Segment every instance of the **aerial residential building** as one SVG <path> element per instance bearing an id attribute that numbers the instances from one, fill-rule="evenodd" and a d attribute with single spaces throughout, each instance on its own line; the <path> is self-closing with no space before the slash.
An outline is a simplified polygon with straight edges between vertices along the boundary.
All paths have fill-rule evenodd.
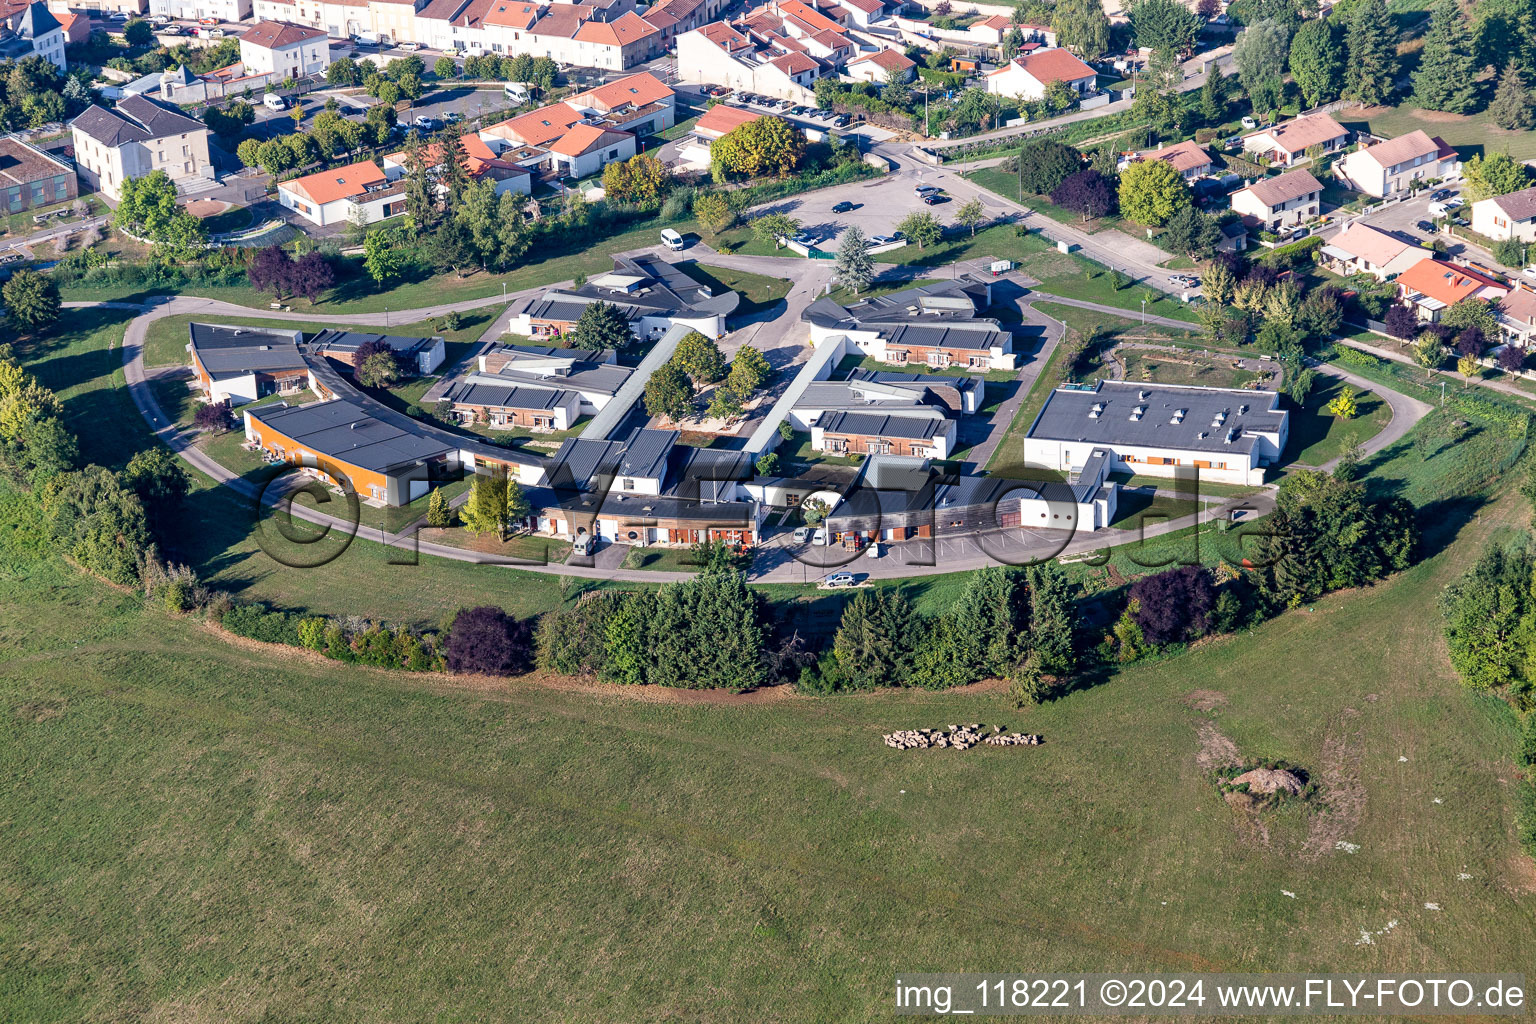
<path id="1" fill-rule="evenodd" d="M 63 16 L 70 12 L 72 7 L 78 12 L 123 13 L 130 16 L 144 13 L 148 8 L 147 0 L 47 0 L 46 7 L 68 28 L 68 23 Z M 89 13 L 84 15 L 88 23 Z M 79 41 L 71 38 L 71 42 Z"/>
<path id="2" fill-rule="evenodd" d="M 2 137 L 0 141 L 0 212 L 12 214 L 68 201 L 77 198 L 78 189 L 75 171 L 72 167 L 13 137 Z"/>
<path id="3" fill-rule="evenodd" d="M 91 28 L 89 16 L 83 13 L 70 12 L 66 10 L 57 10 L 53 12 L 60 23 L 63 33 L 65 46 L 74 45 L 87 42 L 90 36 Z"/>
<path id="4" fill-rule="evenodd" d="M 323 75 L 330 64 L 329 39 L 321 29 L 271 21 L 260 21 L 243 33 L 239 41 L 241 62 L 249 72 L 272 75 L 279 79 Z"/>
<path id="5" fill-rule="evenodd" d="M 635 373 L 633 368 L 617 365 L 614 353 L 499 344 L 479 357 L 476 369 L 455 381 L 454 388 L 475 385 L 491 387 L 567 392 L 577 396 L 579 416 L 593 415 L 603 410 L 613 401 Z"/>
<path id="6" fill-rule="evenodd" d="M 954 449 L 958 428 L 955 421 L 942 417 L 912 417 L 865 411 L 848 411 L 823 415 L 811 429 L 811 449 L 833 455 L 897 455 L 946 460 Z"/>
<path id="7" fill-rule="evenodd" d="M 848 21 L 851 27 L 867 28 L 883 19 L 886 12 L 886 4 L 881 0 L 838 0 L 838 5 L 847 12 Z"/>
<path id="8" fill-rule="evenodd" d="M 809 323 L 813 345 L 833 337 L 842 337 L 872 359 L 897 366 L 913 364 L 979 372 L 1014 369 L 1016 363 L 1011 334 L 996 320 L 978 315 L 990 305 L 990 282 L 965 275 L 956 280 L 916 286 L 887 295 L 866 299 L 846 308 L 825 297 L 809 305 L 801 317 Z"/>
<path id="9" fill-rule="evenodd" d="M 715 295 L 711 289 L 655 255 L 613 256 L 614 271 L 593 277 L 577 289 L 552 289 L 540 296 L 524 300 L 509 322 L 510 332 L 533 338 L 561 337 L 574 329 L 586 307 L 602 301 L 618 308 L 628 317 L 635 338 L 652 342 L 674 326 L 681 325 L 715 339 L 725 334 L 727 316 L 739 305 L 740 297 L 734 290 Z"/>
<path id="10" fill-rule="evenodd" d="M 23 0 L 0 0 L 0 59 L 19 60 L 29 56 L 41 56 L 62 71 L 68 69 L 65 54 L 65 30 L 61 23 L 41 0 L 30 2 Z"/>
<path id="11" fill-rule="evenodd" d="M 1471 208 L 1471 230 L 1495 241 L 1514 239 L 1527 243 L 1536 242 L 1536 186 L 1511 193 L 1474 202 Z"/>
<path id="12" fill-rule="evenodd" d="M 1024 439 L 1025 465 L 1062 471 L 1078 471 L 1101 451 L 1108 455 L 1111 471 L 1169 477 L 1198 470 L 1202 480 L 1236 484 L 1262 484 L 1266 467 L 1278 463 L 1288 435 L 1288 415 L 1273 392 L 1140 383 L 1125 381 L 1102 381 L 1093 387 L 1067 385 L 1052 391 Z"/>
<path id="13" fill-rule="evenodd" d="M 399 336 L 337 330 L 325 330 L 314 336 L 307 347 L 310 352 L 331 359 L 351 375 L 355 372 L 355 357 L 364 345 L 381 344 L 389 348 L 404 371 L 416 376 L 430 375 L 440 367 L 445 357 L 445 341 L 442 337 Z"/>
<path id="14" fill-rule="evenodd" d="M 841 63 L 853 55 L 853 46 L 836 23 L 822 17 L 831 27 L 814 27 L 802 15 L 806 13 L 785 15 L 770 9 L 759 9 L 754 15 L 754 27 L 717 22 L 677 37 L 678 73 L 682 81 L 700 84 L 715 84 L 800 103 L 815 102 L 812 89 L 817 78 L 834 72 Z"/>
<path id="15" fill-rule="evenodd" d="M 1064 49 L 1050 48 L 1015 57 L 1002 68 L 986 73 L 986 90 L 992 94 L 1034 101 L 1043 99 L 1050 84 L 1054 82 L 1064 82 L 1078 97 L 1090 94 L 1096 89 L 1096 71 Z"/>
<path id="16" fill-rule="evenodd" d="M 696 135 L 708 140 L 714 140 L 722 137 L 740 125 L 754 121 L 764 116 L 761 112 L 744 109 L 721 103 L 711 107 L 696 122 L 693 130 Z"/>
<path id="17" fill-rule="evenodd" d="M 1283 166 L 1290 166 L 1305 158 L 1308 150 L 1315 146 L 1325 153 L 1335 152 L 1347 145 L 1351 133 L 1325 112 L 1294 119 L 1266 128 L 1243 137 L 1244 152 L 1257 156 L 1267 156 L 1273 163 Z"/>
<path id="18" fill-rule="evenodd" d="M 250 18 L 253 10 L 252 0 L 149 0 L 149 14 L 168 17 L 175 19 L 195 21 L 207 18 L 226 23 L 238 22 Z"/>
<path id="19" fill-rule="evenodd" d="M 491 49 L 489 29 L 484 21 L 497 0 L 431 0 L 428 4 L 416 13 L 416 41 L 432 49 L 462 51 L 476 56 Z"/>
<path id="20" fill-rule="evenodd" d="M 480 130 L 479 136 L 496 158 L 522 166 L 540 168 L 551 176 L 583 176 L 600 170 L 606 163 L 630 158 L 637 150 L 636 136 L 649 136 L 675 124 L 675 92 L 649 73 L 640 72 Z"/>
<path id="21" fill-rule="evenodd" d="M 1233 193 L 1231 199 L 1231 209 L 1256 223 L 1261 229 L 1273 232 L 1303 223 L 1320 215 L 1322 186 L 1308 170 L 1298 169 L 1270 178 L 1263 178 Z"/>
<path id="22" fill-rule="evenodd" d="M 1181 174 L 1185 180 L 1190 181 L 1211 174 L 1215 167 L 1213 159 L 1205 149 L 1191 140 L 1175 145 L 1137 153 L 1138 160 L 1160 160 L 1166 162 Z"/>
<path id="23" fill-rule="evenodd" d="M 884 371 L 854 370 L 847 379 L 821 381 L 809 384 L 793 400 L 787 420 L 797 429 L 809 431 L 818 420 L 836 412 L 851 411 L 875 412 L 885 415 L 943 419 L 976 412 L 984 390 L 979 378 Z"/>
<path id="24" fill-rule="evenodd" d="M 310 222 L 322 227 L 344 225 L 358 219 L 366 223 L 373 223 L 405 213 L 404 180 L 389 182 L 384 171 L 371 161 L 362 161 L 343 167 L 330 169 L 279 183 L 278 188 L 279 203 L 283 208 L 292 210 Z"/>
<path id="25" fill-rule="evenodd" d="M 573 390 L 462 383 L 453 385 L 444 397 L 450 403 L 452 413 L 461 423 L 505 430 L 522 428 L 537 432 L 565 431 L 575 426 L 581 416 L 582 397 Z"/>
<path id="26" fill-rule="evenodd" d="M 205 125 L 168 106 L 140 95 L 128 97 L 109 110 L 94 103 L 70 122 L 77 171 L 86 185 L 100 190 L 113 199 L 120 199 L 122 183 L 160 169 L 179 185 L 210 179 L 214 173 L 208 149 L 209 131 Z"/>
<path id="27" fill-rule="evenodd" d="M 214 325 L 193 322 L 188 325 L 189 341 L 186 347 L 195 377 L 206 401 L 238 405 L 279 394 L 296 394 L 308 387 L 309 367 L 299 348 L 302 332 L 254 327 Z"/>
<path id="28" fill-rule="evenodd" d="M 1536 292 L 1518 286 L 1502 298 L 1496 315 L 1502 341 L 1522 349 L 1530 349 L 1536 338 Z"/>
<path id="29" fill-rule="evenodd" d="M 916 76 L 916 63 L 899 51 L 887 48 L 858 56 L 848 62 L 846 72 L 851 78 L 883 85 L 890 81 L 894 74 L 899 82 L 911 82 Z"/>
<path id="30" fill-rule="evenodd" d="M 1467 298 L 1476 298 L 1492 301 L 1502 300 L 1512 290 L 1510 286 L 1484 273 L 1430 258 L 1419 262 L 1396 278 L 1397 296 L 1410 305 L 1421 321 L 1438 322 L 1446 309 Z"/>
<path id="31" fill-rule="evenodd" d="M 1361 273 L 1369 274 L 1382 281 L 1390 281 L 1420 261 L 1432 258 L 1432 252 L 1415 243 L 1409 243 L 1372 227 L 1359 220 L 1329 240 L 1319 251 L 1329 268 L 1345 276 Z"/>
<path id="32" fill-rule="evenodd" d="M 1333 165 L 1336 176 L 1349 187 L 1380 199 L 1408 189 L 1418 182 L 1433 179 L 1442 179 L 1454 173 L 1459 165 L 1455 151 L 1441 139 L 1429 137 L 1423 130 L 1416 130 L 1408 134 L 1382 143 L 1361 148 L 1338 159 Z"/>

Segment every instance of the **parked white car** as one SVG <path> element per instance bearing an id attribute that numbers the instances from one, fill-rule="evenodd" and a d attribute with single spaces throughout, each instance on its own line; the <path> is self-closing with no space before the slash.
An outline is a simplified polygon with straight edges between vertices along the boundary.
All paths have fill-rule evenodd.
<path id="1" fill-rule="evenodd" d="M 1536 265 L 1532 265 L 1526 267 L 1521 271 L 1522 275 L 1536 282 Z"/>
<path id="2" fill-rule="evenodd" d="M 832 588 L 851 587 L 856 585 L 856 579 L 852 573 L 844 572 L 838 572 L 826 578 L 825 583 L 827 587 Z"/>

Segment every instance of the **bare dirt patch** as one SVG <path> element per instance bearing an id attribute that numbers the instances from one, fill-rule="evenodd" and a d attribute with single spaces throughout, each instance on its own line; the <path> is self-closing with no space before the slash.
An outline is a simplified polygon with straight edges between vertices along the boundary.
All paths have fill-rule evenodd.
<path id="1" fill-rule="evenodd" d="M 1239 764 L 1241 759 L 1234 742 L 1219 731 L 1213 723 L 1202 721 L 1196 724 L 1199 747 L 1196 756 L 1196 764 L 1203 772 L 1209 772 L 1222 767 Z"/>
<path id="2" fill-rule="evenodd" d="M 224 212 L 232 207 L 231 203 L 224 201 L 204 198 L 190 201 L 186 206 L 187 212 L 200 219 L 205 219 Z"/>
<path id="3" fill-rule="evenodd" d="M 1324 809 L 1312 818 L 1302 850 L 1303 860 L 1316 860 L 1335 850 L 1337 844 L 1351 834 L 1362 816 L 1366 801 L 1366 791 L 1360 780 L 1360 767 L 1363 753 L 1360 734 L 1355 722 L 1360 712 L 1346 707 L 1328 729 L 1323 742 L 1318 780 Z"/>
<path id="4" fill-rule="evenodd" d="M 15 709 L 16 716 L 22 720 L 36 724 L 61 717 L 65 713 L 66 703 L 62 700 L 42 700 L 26 702 L 20 705 Z"/>
<path id="5" fill-rule="evenodd" d="M 1472 119 L 1467 115 L 1423 109 L 1418 109 L 1413 112 L 1416 119 L 1431 123 L 1462 123 Z"/>
<path id="6" fill-rule="evenodd" d="M 1226 695 L 1218 691 L 1198 689 L 1186 695 L 1185 703 L 1195 710 L 1203 712 L 1210 712 L 1224 706 L 1229 702 Z"/>

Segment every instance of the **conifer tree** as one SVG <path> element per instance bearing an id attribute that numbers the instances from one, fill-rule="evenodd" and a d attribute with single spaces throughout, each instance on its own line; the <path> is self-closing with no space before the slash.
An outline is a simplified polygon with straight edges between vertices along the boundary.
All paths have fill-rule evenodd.
<path id="1" fill-rule="evenodd" d="M 1394 91 L 1398 67 L 1393 23 L 1384 0 L 1360 0 L 1353 8 L 1347 35 L 1347 62 L 1345 72 L 1345 94 L 1363 105 L 1376 105 L 1384 102 Z"/>
<path id="2" fill-rule="evenodd" d="M 1477 72 L 1471 33 L 1457 0 L 1437 0 L 1433 9 L 1432 24 L 1421 53 L 1420 67 L 1412 75 L 1416 99 L 1425 107 L 1432 110 L 1463 114 L 1472 111 L 1478 105 Z"/>

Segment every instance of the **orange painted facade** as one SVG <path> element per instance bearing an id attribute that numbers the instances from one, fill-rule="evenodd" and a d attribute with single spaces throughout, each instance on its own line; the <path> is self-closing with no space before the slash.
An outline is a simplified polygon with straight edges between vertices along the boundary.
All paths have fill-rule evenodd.
<path id="1" fill-rule="evenodd" d="M 387 490 L 388 481 L 383 475 L 317 453 L 261 422 L 258 410 L 247 414 L 251 423 L 253 438 L 260 446 L 292 465 L 317 469 L 326 474 L 340 486 L 344 482 L 363 497 L 376 493 L 382 496 Z"/>

